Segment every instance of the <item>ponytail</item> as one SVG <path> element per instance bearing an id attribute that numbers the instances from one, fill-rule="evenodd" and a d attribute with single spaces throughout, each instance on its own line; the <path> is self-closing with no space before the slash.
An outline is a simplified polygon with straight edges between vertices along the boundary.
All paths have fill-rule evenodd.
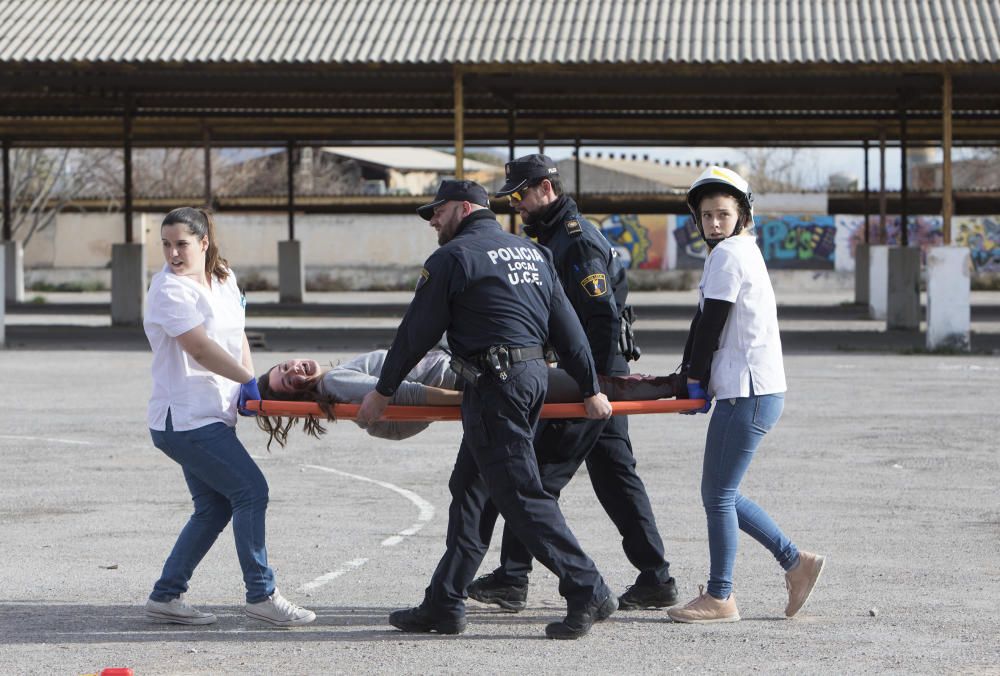
<path id="1" fill-rule="evenodd" d="M 203 216 L 207 224 L 208 247 L 206 253 L 206 267 L 205 271 L 207 277 L 215 276 L 220 282 L 225 282 L 230 272 L 228 261 L 221 256 L 216 237 L 214 220 L 210 211 L 206 209 L 197 209 Z"/>

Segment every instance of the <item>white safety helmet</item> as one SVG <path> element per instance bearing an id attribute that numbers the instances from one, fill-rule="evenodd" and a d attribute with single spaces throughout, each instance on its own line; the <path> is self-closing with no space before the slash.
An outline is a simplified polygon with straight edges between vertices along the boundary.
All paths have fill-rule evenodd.
<path id="1" fill-rule="evenodd" d="M 697 211 L 698 205 L 703 195 L 710 190 L 721 190 L 733 196 L 740 204 L 747 215 L 746 219 L 741 218 L 734 229 L 733 236 L 739 234 L 745 227 L 753 227 L 753 198 L 749 183 L 733 170 L 723 167 L 713 165 L 706 168 L 704 172 L 693 182 L 687 193 L 687 203 L 697 226 L 710 249 L 719 241 L 712 241 L 705 237 L 703 228 Z"/>

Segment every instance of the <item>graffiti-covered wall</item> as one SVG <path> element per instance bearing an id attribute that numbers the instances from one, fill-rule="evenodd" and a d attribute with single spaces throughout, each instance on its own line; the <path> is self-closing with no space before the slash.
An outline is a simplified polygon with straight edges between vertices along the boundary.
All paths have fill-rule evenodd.
<path id="1" fill-rule="evenodd" d="M 864 241 L 861 215 L 774 215 L 762 214 L 754 217 L 757 242 L 770 269 L 801 269 L 853 271 L 857 244 Z M 641 259 L 651 261 L 639 267 L 673 270 L 700 269 L 703 265 L 707 249 L 691 216 L 612 216 L 601 217 L 605 223 L 640 223 L 640 230 L 659 234 L 661 226 L 664 232 L 662 263 L 651 263 L 655 258 Z M 976 272 L 1000 272 L 1000 216 L 954 216 L 952 223 L 951 243 L 956 246 L 968 246 Z M 908 241 L 910 246 L 919 246 L 925 259 L 928 248 L 944 244 L 942 218 L 939 214 L 908 217 Z M 880 232 L 878 215 L 869 216 L 870 242 L 897 245 L 901 238 L 901 218 L 897 215 L 887 215 L 884 235 Z"/>
<path id="2" fill-rule="evenodd" d="M 824 215 L 758 215 L 754 218 L 756 229 L 757 242 L 769 267 L 773 269 L 833 269 L 835 265 L 836 235 L 835 217 Z M 691 216 L 675 216 L 672 231 L 676 255 L 667 257 L 673 259 L 675 269 L 690 269 L 702 267 L 706 253 L 706 247 Z"/>
<path id="3" fill-rule="evenodd" d="M 856 246 L 865 240 L 862 225 L 864 219 L 863 215 L 836 215 L 837 241 L 836 270 L 853 271 Z M 908 241 L 910 246 L 920 246 L 922 262 L 925 262 L 928 248 L 943 245 L 943 220 L 941 216 L 914 216 L 908 218 Z M 901 232 L 901 216 L 895 215 L 886 217 L 885 236 L 880 233 L 879 216 L 871 215 L 868 222 L 870 242 L 885 243 L 891 245 L 899 245 Z"/>
<path id="4" fill-rule="evenodd" d="M 668 216 L 662 215 L 611 214 L 598 216 L 587 216 L 593 223 L 598 226 L 610 242 L 614 245 L 622 259 L 630 269 L 647 269 L 656 270 L 667 269 L 667 254 Z"/>
<path id="5" fill-rule="evenodd" d="M 952 226 L 952 242 L 956 245 L 969 247 L 974 268 L 977 272 L 1000 273 L 1000 217 L 996 216 L 953 217 Z"/>

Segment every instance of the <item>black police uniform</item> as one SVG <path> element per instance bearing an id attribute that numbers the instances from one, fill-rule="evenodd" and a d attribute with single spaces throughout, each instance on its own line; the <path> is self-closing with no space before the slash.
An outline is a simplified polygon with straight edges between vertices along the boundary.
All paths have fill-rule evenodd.
<path id="1" fill-rule="evenodd" d="M 592 560 L 585 554 L 563 518 L 555 498 L 542 488 L 532 441 L 547 387 L 547 369 L 539 348 L 549 340 L 560 352 L 564 365 L 587 396 L 598 391 L 595 368 L 578 321 L 552 270 L 549 252 L 520 237 L 504 232 L 491 210 L 475 210 L 460 223 L 456 235 L 427 259 L 416 291 L 387 356 L 375 390 L 390 397 L 403 378 L 445 331 L 454 356 L 485 371 L 476 384 L 465 385 L 462 404 L 463 438 L 449 484 L 452 495 L 445 552 L 434 573 L 420 608 L 436 618 L 464 618 L 466 591 L 486 553 L 492 530 L 480 531 L 482 506 L 492 500 L 529 552 L 560 578 L 560 590 L 571 610 L 599 604 L 610 592 Z M 494 346 L 530 347 L 539 357 L 511 363 L 505 372 L 494 372 L 482 358 Z"/>
<path id="2" fill-rule="evenodd" d="M 544 488 L 557 497 L 585 460 L 595 494 L 622 536 L 623 549 L 629 560 L 639 571 L 636 585 L 655 585 L 670 580 L 669 567 L 646 490 L 635 468 L 636 463 L 629 438 L 627 417 L 615 416 L 608 420 L 544 420 L 536 435 L 535 445 Z M 525 232 L 551 251 L 558 276 L 585 330 L 600 375 L 624 375 L 629 373 L 627 362 L 619 348 L 621 317 L 628 293 L 626 270 L 611 245 L 598 229 L 581 215 L 575 202 L 563 194 L 550 206 L 539 223 L 525 227 Z M 531 567 L 531 554 L 509 529 L 505 529 L 501 554 L 501 565 L 493 572 L 497 583 L 519 586 L 527 584 Z"/>

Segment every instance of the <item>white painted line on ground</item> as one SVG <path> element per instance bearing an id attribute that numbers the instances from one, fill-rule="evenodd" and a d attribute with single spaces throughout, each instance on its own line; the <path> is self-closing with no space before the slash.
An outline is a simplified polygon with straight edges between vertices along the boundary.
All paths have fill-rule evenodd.
<path id="1" fill-rule="evenodd" d="M 380 546 L 387 547 L 394 546 L 420 531 L 433 517 L 435 512 L 433 505 L 412 491 L 399 487 L 394 484 L 347 472 L 319 465 L 302 465 L 302 467 L 330 473 L 360 481 L 374 484 L 392 491 L 406 498 L 418 508 L 418 522 L 383 540 Z M 342 575 L 365 564 L 368 559 L 360 558 L 347 562 L 335 570 L 325 574 L 302 586 L 302 589 L 307 591 L 317 588 Z"/>
<path id="2" fill-rule="evenodd" d="M 55 635 L 70 636 L 144 636 L 151 635 L 178 636 L 184 632 L 178 625 L 174 625 L 179 628 L 169 629 L 147 629 L 112 631 L 75 631 L 51 632 Z M 274 634 L 280 632 L 309 630 L 307 627 L 277 627 L 258 629 L 235 628 L 231 629 L 217 629 L 209 625 L 197 626 L 199 636 L 203 632 L 209 632 L 213 634 Z M 165 624 L 161 623 L 150 622 L 150 624 Z"/>
<path id="3" fill-rule="evenodd" d="M 345 563 L 339 568 L 333 571 L 327 573 L 302 586 L 303 591 L 309 591 L 317 588 L 350 571 L 360 567 L 365 564 L 368 560 L 367 558 L 359 558 Z"/>
<path id="4" fill-rule="evenodd" d="M 4 435 L 0 434 L 0 439 L 11 439 L 30 440 L 80 445 L 94 445 L 93 442 L 59 438 L 55 438 L 31 436 L 11 435 Z"/>

